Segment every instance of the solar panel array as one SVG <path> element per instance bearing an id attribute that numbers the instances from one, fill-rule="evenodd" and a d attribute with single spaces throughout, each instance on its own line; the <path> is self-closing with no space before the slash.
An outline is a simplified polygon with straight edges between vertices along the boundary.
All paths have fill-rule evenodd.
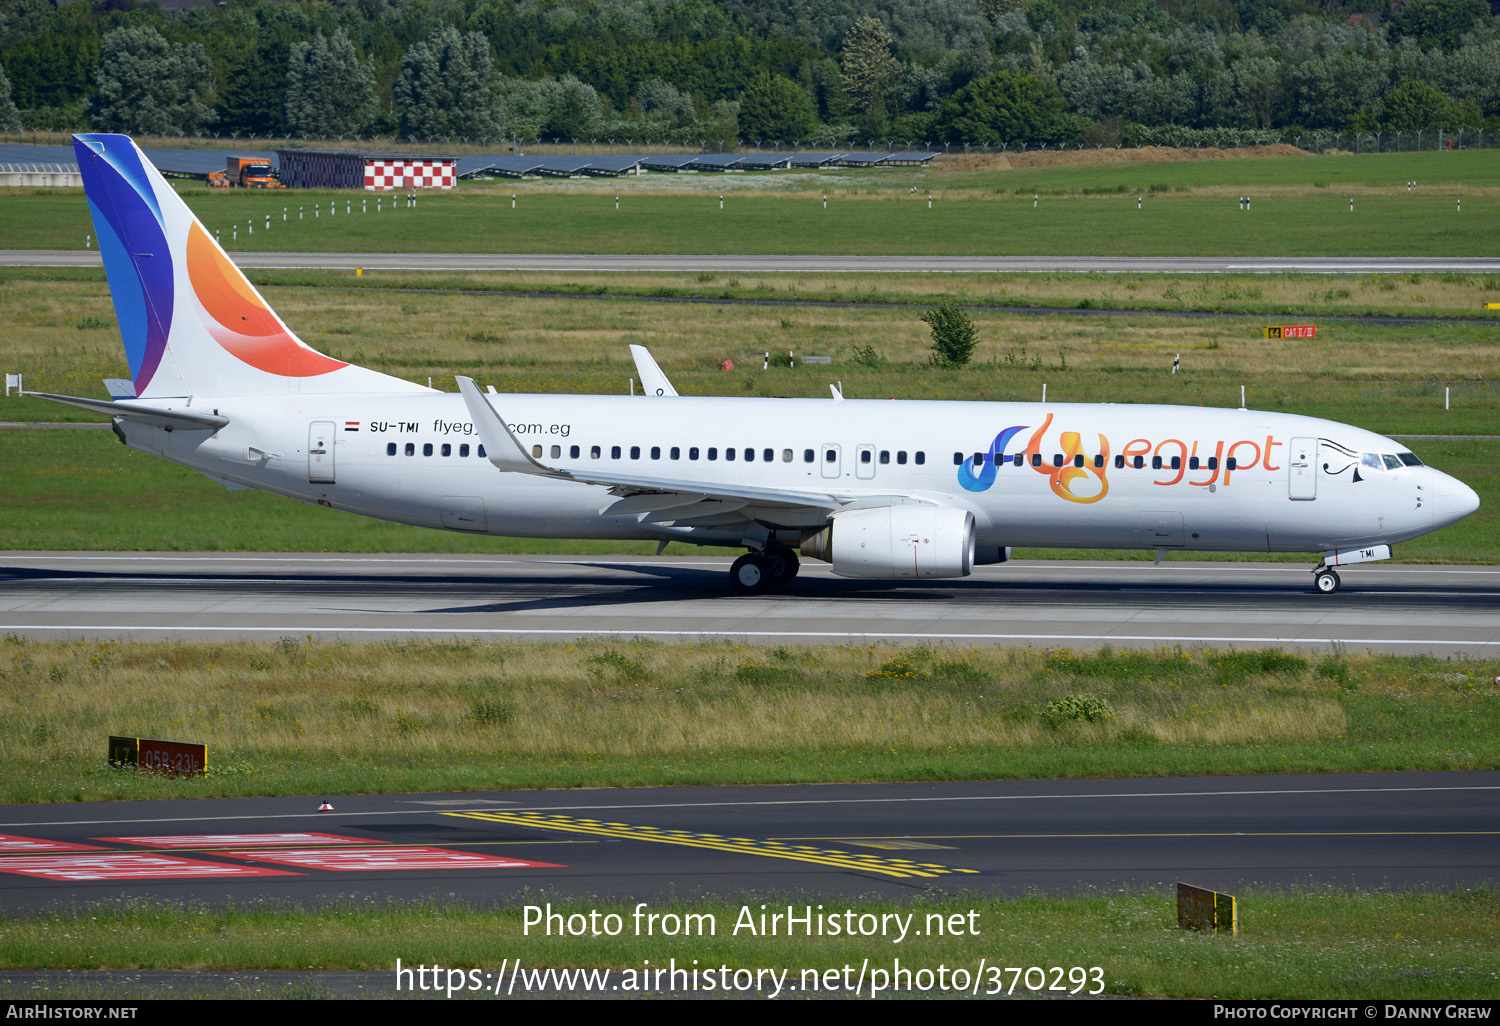
<path id="1" fill-rule="evenodd" d="M 559 156 L 489 155 L 455 157 L 457 177 L 465 178 L 477 175 L 526 176 L 622 175 L 641 170 L 658 171 L 720 171 L 765 169 L 892 166 L 930 163 L 940 153 L 912 151 L 886 154 L 846 152 L 766 154 L 687 153 L 651 155 L 589 155 Z M 225 168 L 227 156 L 266 159 L 279 168 L 276 152 L 241 150 L 234 151 L 150 148 L 143 151 L 158 169 L 168 175 L 202 177 Z M 38 146 L 23 144 L 0 144 L 0 163 L 28 164 L 43 163 L 65 165 L 52 173 L 76 173 L 76 158 L 71 146 Z"/>
<path id="2" fill-rule="evenodd" d="M 0 161 L 0 174 L 69 174 L 76 175 L 80 172 L 76 163 L 50 162 L 45 163 L 31 162 L 16 162 Z"/>

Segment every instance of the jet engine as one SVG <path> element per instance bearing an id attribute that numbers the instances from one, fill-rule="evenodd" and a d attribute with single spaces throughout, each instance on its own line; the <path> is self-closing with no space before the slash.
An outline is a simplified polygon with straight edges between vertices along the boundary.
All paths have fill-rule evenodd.
<path id="1" fill-rule="evenodd" d="M 850 510 L 833 514 L 829 527 L 804 539 L 799 550 L 807 557 L 831 563 L 835 574 L 858 578 L 943 578 L 969 576 L 974 564 L 976 522 L 969 511 L 930 505 L 901 505 Z"/>

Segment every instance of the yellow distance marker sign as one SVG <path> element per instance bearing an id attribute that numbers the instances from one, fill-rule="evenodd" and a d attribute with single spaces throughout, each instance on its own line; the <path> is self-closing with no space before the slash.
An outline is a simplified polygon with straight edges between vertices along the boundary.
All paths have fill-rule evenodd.
<path id="1" fill-rule="evenodd" d="M 452 812 L 445 815 L 534 828 L 709 849 L 797 861 L 900 878 L 925 878 L 958 874 L 979 874 L 978 870 L 809 846 L 793 845 L 770 840 L 736 837 L 588 819 L 554 814 L 523 812 Z"/>

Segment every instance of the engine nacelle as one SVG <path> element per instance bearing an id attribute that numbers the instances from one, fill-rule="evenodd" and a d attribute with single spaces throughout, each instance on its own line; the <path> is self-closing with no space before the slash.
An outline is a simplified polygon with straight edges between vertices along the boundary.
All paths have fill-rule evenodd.
<path id="1" fill-rule="evenodd" d="M 975 535 L 974 516 L 967 511 L 946 507 L 916 504 L 851 510 L 834 514 L 829 527 L 803 541 L 800 552 L 809 557 L 830 562 L 836 575 L 858 578 L 946 578 L 968 576 L 974 564 Z"/>

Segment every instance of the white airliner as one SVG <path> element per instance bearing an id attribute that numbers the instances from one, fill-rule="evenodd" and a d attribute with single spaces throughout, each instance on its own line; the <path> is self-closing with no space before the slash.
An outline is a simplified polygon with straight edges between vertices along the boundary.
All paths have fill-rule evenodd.
<path id="1" fill-rule="evenodd" d="M 1317 592 L 1333 593 L 1341 584 L 1335 565 L 1389 558 L 1391 545 L 1459 521 L 1480 505 L 1472 488 L 1423 464 L 1403 444 L 1359 428 L 1308 417 L 1246 410 L 1136 405 L 844 400 L 836 387 L 827 400 L 680 397 L 643 349 L 635 352 L 648 397 L 494 394 L 459 376 L 459 394 L 439 391 L 321 355 L 293 335 L 126 135 L 75 135 L 75 146 L 133 380 L 112 383 L 113 400 L 43 396 L 108 415 L 121 442 L 195 469 L 233 488 L 254 488 L 365 516 L 447 530 L 507 536 L 637 539 L 746 547 L 729 575 L 735 590 L 751 594 L 792 580 L 801 555 L 828 561 L 837 575 L 860 578 L 946 578 L 1007 559 L 1010 545 L 1125 548 L 1185 551 L 1323 552 L 1313 575 Z"/>

